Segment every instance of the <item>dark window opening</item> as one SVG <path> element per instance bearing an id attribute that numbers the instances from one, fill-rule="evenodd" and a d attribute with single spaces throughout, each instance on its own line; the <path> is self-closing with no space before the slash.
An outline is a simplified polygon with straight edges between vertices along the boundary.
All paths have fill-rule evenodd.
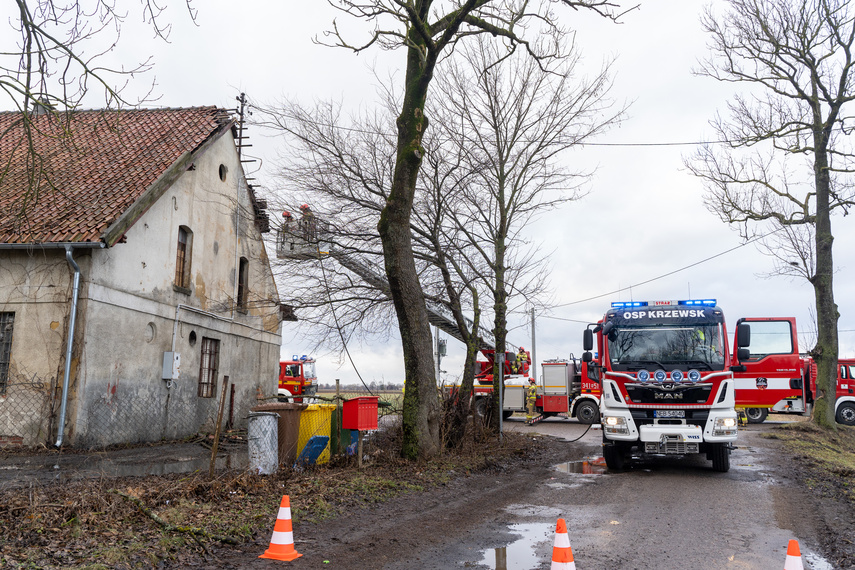
<path id="1" fill-rule="evenodd" d="M 199 397 L 209 398 L 214 397 L 217 379 L 220 340 L 203 337 L 201 348 L 201 358 L 198 393 Z"/>
<path id="2" fill-rule="evenodd" d="M 238 286 L 237 297 L 237 306 L 238 310 L 245 311 L 247 310 L 248 289 L 248 274 L 249 260 L 241 256 L 239 264 Z"/>
<path id="3" fill-rule="evenodd" d="M 14 316 L 14 312 L 0 312 L 0 396 L 5 396 L 7 390 L 9 379 L 9 370 L 11 358 L 11 351 L 13 331 Z"/>

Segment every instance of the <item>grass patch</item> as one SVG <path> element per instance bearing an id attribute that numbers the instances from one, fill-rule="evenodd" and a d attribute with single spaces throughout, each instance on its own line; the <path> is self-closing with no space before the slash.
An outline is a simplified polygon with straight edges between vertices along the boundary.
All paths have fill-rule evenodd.
<path id="1" fill-rule="evenodd" d="M 537 459 L 542 448 L 536 440 L 519 434 L 506 434 L 501 446 L 493 438 L 474 443 L 471 437 L 462 449 L 447 453 L 428 462 L 406 461 L 399 457 L 400 444 L 393 435 L 373 435 L 366 452 L 370 457 L 363 469 L 356 469 L 355 458 L 334 458 L 331 463 L 302 471 L 285 470 L 271 476 L 260 476 L 247 471 L 221 470 L 212 481 L 205 472 L 115 479 L 106 478 L 0 492 L 0 565 L 5 568 L 136 568 L 197 566 L 205 560 L 207 545 L 228 546 L 217 537 L 226 537 L 242 542 L 271 534 L 282 496 L 289 494 L 294 521 L 323 521 L 356 507 L 384 502 L 406 493 L 420 492 L 470 473 L 501 468 L 506 462 Z M 193 535 L 173 529 L 201 529 L 205 535 Z M 134 500 L 138 501 L 162 522 L 158 522 L 140 509 Z M 174 526 L 169 531 L 161 523 Z"/>
<path id="2" fill-rule="evenodd" d="M 855 428 L 840 425 L 836 431 L 822 429 L 809 422 L 799 422 L 780 426 L 765 436 L 774 439 L 778 439 L 800 464 L 809 471 L 804 477 L 805 482 L 809 487 L 823 492 L 828 495 L 842 495 L 850 501 L 855 501 L 855 452 Z"/>

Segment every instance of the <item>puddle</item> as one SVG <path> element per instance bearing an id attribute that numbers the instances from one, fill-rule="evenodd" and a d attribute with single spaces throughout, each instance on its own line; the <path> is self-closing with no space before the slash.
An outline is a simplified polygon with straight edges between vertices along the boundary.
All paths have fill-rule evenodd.
<path id="1" fill-rule="evenodd" d="M 572 474 L 599 475 L 606 473 L 607 467 L 604 458 L 600 457 L 590 457 L 582 460 L 569 462 L 557 465 L 556 468 L 560 472 Z"/>
<path id="2" fill-rule="evenodd" d="M 169 449 L 143 448 L 135 450 L 122 450 L 114 453 L 74 454 L 47 456 L 34 456 L 24 459 L 19 459 L 20 463 L 0 465 L 0 490 L 4 490 L 39 483 L 46 484 L 96 478 L 157 475 L 206 471 L 210 468 L 210 453 L 204 450 L 200 452 L 198 447 L 188 443 L 189 452 L 173 451 Z M 246 449 L 217 453 L 216 468 L 243 469 L 249 465 Z"/>
<path id="3" fill-rule="evenodd" d="M 532 568 L 539 567 L 539 556 L 536 548 L 539 544 L 549 540 L 554 532 L 554 525 L 547 523 L 535 523 L 531 524 L 518 524 L 510 525 L 509 529 L 511 533 L 520 536 L 517 540 L 505 546 L 485 551 L 484 556 L 478 563 L 496 570 L 527 570 Z M 547 550 L 540 548 L 541 554 Z M 551 553 L 551 548 L 547 551 Z"/>

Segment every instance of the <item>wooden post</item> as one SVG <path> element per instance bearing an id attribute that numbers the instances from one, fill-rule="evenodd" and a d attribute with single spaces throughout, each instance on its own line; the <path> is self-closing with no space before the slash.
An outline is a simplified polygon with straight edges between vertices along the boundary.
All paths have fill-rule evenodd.
<path id="1" fill-rule="evenodd" d="M 219 406 L 218 415 L 215 430 L 214 441 L 212 447 L 212 453 L 209 471 L 209 478 L 213 479 L 214 475 L 216 458 L 225 404 L 226 397 L 229 383 L 229 376 L 223 376 L 223 388 Z"/>
<path id="2" fill-rule="evenodd" d="M 363 466 L 363 438 L 364 430 L 358 430 L 358 443 L 357 447 L 358 459 L 357 463 L 360 470 Z"/>

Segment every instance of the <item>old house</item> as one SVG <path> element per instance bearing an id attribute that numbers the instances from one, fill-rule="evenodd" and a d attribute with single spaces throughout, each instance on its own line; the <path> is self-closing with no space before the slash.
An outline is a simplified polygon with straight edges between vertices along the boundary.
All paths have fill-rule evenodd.
<path id="1" fill-rule="evenodd" d="M 236 143 L 235 121 L 226 111 L 213 107 L 48 114 L 35 117 L 30 136 L 25 136 L 20 113 L 0 113 L 0 313 L 0 444 L 96 446 L 186 437 L 214 424 L 225 385 L 225 420 L 241 426 L 258 393 L 275 394 L 280 344 L 280 305 L 262 237 L 269 224 L 264 204 L 246 183 Z"/>

